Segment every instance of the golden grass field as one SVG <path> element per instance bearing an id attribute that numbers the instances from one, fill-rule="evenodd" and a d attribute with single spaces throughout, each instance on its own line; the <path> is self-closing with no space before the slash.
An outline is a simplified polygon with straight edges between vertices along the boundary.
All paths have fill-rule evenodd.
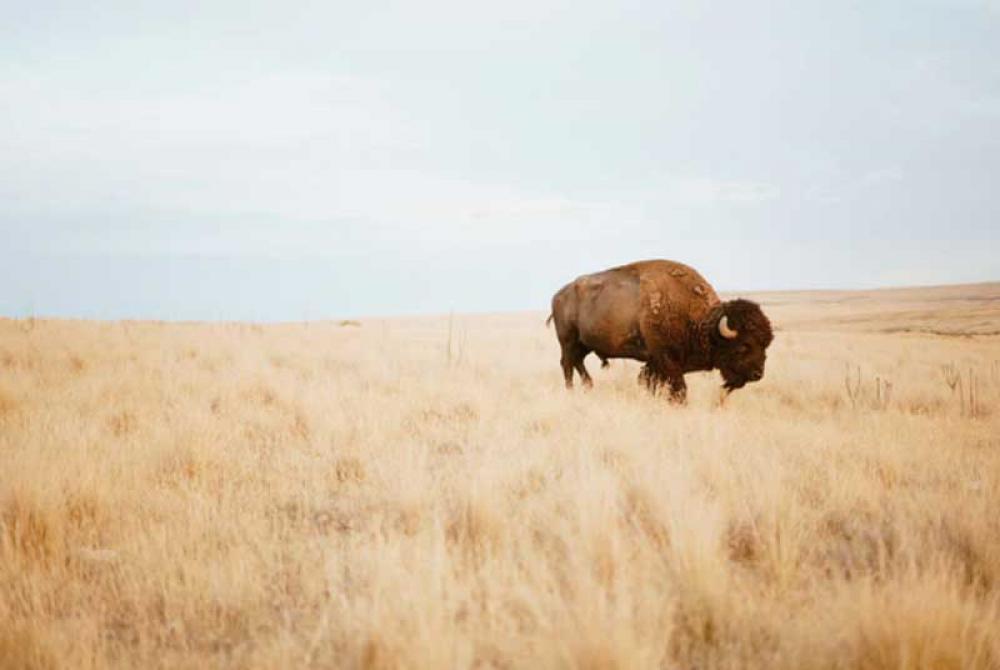
<path id="1" fill-rule="evenodd" d="M 1000 283 L 970 286 L 868 292 L 782 293 L 757 295 L 777 328 L 765 378 L 718 405 L 718 373 L 689 375 L 689 405 L 680 408 L 648 395 L 636 382 L 638 364 L 616 360 L 607 371 L 588 358 L 596 387 L 590 392 L 563 390 L 557 344 L 543 312 L 276 325 L 0 320 L 0 667 L 507 668 L 1000 668 Z"/>

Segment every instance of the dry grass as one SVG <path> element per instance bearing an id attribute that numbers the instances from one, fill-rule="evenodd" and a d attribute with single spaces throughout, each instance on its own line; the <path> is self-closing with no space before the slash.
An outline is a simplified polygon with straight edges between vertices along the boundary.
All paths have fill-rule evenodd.
<path id="1" fill-rule="evenodd" d="M 917 316 L 893 294 L 870 294 L 852 317 L 849 296 L 764 296 L 779 329 L 765 380 L 738 393 L 720 410 L 715 375 L 692 376 L 689 406 L 680 409 L 645 394 L 635 383 L 637 366 L 622 361 L 596 374 L 593 392 L 563 392 L 554 337 L 539 314 L 269 326 L 33 321 L 0 321 L 0 667 L 31 667 L 702 668 L 998 668 L 1000 656 L 1000 337 L 928 334 L 1000 331 L 998 286 L 964 288 L 968 309 L 928 291 Z M 944 380 L 946 366 L 977 379 L 977 412 Z M 893 385 L 890 397 L 876 394 L 876 377 Z"/>

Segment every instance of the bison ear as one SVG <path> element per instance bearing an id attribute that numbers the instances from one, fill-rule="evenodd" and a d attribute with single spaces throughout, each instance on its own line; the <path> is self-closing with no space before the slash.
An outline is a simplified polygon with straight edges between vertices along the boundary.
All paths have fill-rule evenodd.
<path id="1" fill-rule="evenodd" d="M 718 326 L 719 333 L 723 338 L 731 340 L 738 338 L 738 331 L 731 328 L 728 323 L 728 317 L 724 314 L 719 321 Z"/>

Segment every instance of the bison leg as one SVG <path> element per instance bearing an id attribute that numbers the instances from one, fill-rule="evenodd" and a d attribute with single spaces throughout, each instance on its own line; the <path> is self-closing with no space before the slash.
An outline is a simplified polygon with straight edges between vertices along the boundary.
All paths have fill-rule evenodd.
<path id="1" fill-rule="evenodd" d="M 686 403 L 686 384 L 682 372 L 669 361 L 660 360 L 648 362 L 642 369 L 639 376 L 639 381 L 645 384 L 650 391 L 655 394 L 664 383 L 668 386 L 670 393 L 670 402 L 681 404 Z"/>
<path id="2" fill-rule="evenodd" d="M 580 376 L 584 387 L 589 388 L 593 385 L 592 379 L 584 364 L 584 359 L 591 351 L 579 343 L 574 347 L 573 354 L 573 365 Z"/>
<path id="3" fill-rule="evenodd" d="M 569 350 L 564 349 L 560 361 L 564 376 L 565 384 L 566 389 L 572 389 L 573 385 L 573 377 L 574 363 Z"/>
<path id="4" fill-rule="evenodd" d="M 593 385 L 592 379 L 584 364 L 583 358 L 581 357 L 576 361 L 575 365 L 576 371 L 581 375 L 583 386 L 590 389 Z"/>
<path id="5" fill-rule="evenodd" d="M 674 403 L 681 404 L 686 403 L 686 399 L 687 387 L 683 375 L 675 375 L 677 376 L 668 377 L 667 380 L 670 390 L 670 401 Z"/>
<path id="6" fill-rule="evenodd" d="M 575 369 L 580 375 L 583 385 L 588 388 L 592 386 L 592 380 L 584 364 L 584 359 L 591 351 L 578 342 L 562 346 L 562 351 L 561 364 L 564 376 L 566 388 L 571 389 L 573 386 L 573 370 Z"/>
<path id="7" fill-rule="evenodd" d="M 641 369 L 638 378 L 638 382 L 646 387 L 650 392 L 655 394 L 662 382 L 662 379 L 651 365 L 647 363 Z"/>

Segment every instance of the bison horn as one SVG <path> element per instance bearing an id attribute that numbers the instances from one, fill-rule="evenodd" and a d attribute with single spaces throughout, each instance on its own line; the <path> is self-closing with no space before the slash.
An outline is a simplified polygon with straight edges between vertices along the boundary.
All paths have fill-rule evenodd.
<path id="1" fill-rule="evenodd" d="M 719 334 L 726 339 L 735 339 L 738 335 L 738 331 L 730 328 L 728 322 L 728 317 L 723 314 L 718 324 Z"/>

